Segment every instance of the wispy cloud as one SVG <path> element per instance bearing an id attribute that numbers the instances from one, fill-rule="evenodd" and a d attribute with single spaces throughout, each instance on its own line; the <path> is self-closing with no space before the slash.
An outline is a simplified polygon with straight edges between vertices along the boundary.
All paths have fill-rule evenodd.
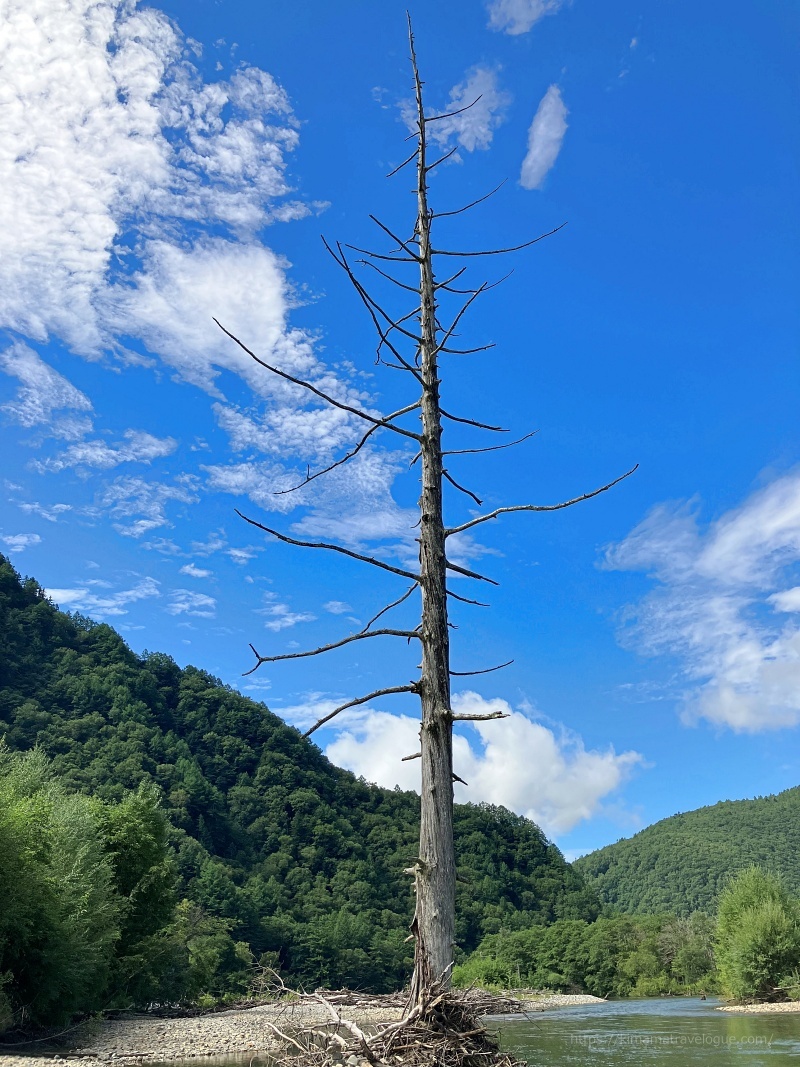
<path id="1" fill-rule="evenodd" d="M 72 510 L 72 505 L 64 503 L 58 503 L 51 505 L 44 505 L 38 502 L 22 502 L 18 504 L 19 508 L 27 513 L 36 515 L 50 522 L 57 522 L 62 515 Z"/>
<path id="2" fill-rule="evenodd" d="M 64 610 L 76 611 L 101 618 L 108 617 L 115 617 L 127 614 L 129 606 L 139 601 L 160 596 L 159 582 L 146 576 L 129 589 L 112 592 L 97 592 L 108 584 L 104 582 L 96 583 L 87 582 L 79 586 L 68 588 L 51 588 L 46 590 L 47 595 Z"/>
<path id="3" fill-rule="evenodd" d="M 559 87 L 552 84 L 540 102 L 529 130 L 527 153 L 523 161 L 520 176 L 520 184 L 527 189 L 537 189 L 541 188 L 547 175 L 554 165 L 560 152 L 567 128 L 566 118 L 568 111 L 563 102 Z"/>
<path id="4" fill-rule="evenodd" d="M 455 784 L 456 800 L 499 804 L 532 819 L 550 834 L 564 833 L 601 810 L 604 799 L 614 792 L 643 758 L 635 752 L 616 753 L 611 746 L 602 751 L 586 749 L 580 737 L 564 728 L 556 732 L 498 698 L 486 699 L 469 690 L 453 697 L 453 709 L 462 714 L 486 714 L 499 711 L 510 716 L 502 721 L 478 723 L 454 737 L 454 769 L 470 786 Z M 344 714 L 336 722 L 339 736 L 324 749 L 331 761 L 383 786 L 419 790 L 419 763 L 412 761 L 403 763 L 400 758 L 419 749 L 419 717 L 368 708 Z M 307 704 L 283 709 L 285 718 L 305 729 L 336 706 L 337 701 L 311 697 Z"/>
<path id="5" fill-rule="evenodd" d="M 21 552 L 37 544 L 41 543 L 42 539 L 41 536 L 35 533 L 18 533 L 20 534 L 0 535 L 0 540 L 6 547 L 9 553 L 14 554 Z"/>
<path id="6" fill-rule="evenodd" d="M 194 563 L 190 563 L 180 568 L 180 573 L 194 578 L 203 579 L 208 578 L 212 576 L 212 572 L 207 569 L 198 568 Z"/>
<path id="7" fill-rule="evenodd" d="M 45 428 L 50 435 L 70 440 L 82 437 L 92 429 L 92 404 L 88 397 L 48 364 L 28 346 L 18 342 L 0 353 L 0 369 L 20 382 L 16 397 L 2 406 L 3 410 L 26 429 Z"/>
<path id="8" fill-rule="evenodd" d="M 566 0 L 491 0 L 488 6 L 490 28 L 511 35 L 518 35 L 526 33 L 541 19 L 547 15 L 558 13 Z"/>
<path id="9" fill-rule="evenodd" d="M 447 104 L 433 114 L 450 115 L 430 124 L 428 130 L 430 139 L 444 149 L 453 143 L 470 152 L 490 148 L 496 128 L 504 121 L 506 110 L 511 100 L 510 94 L 500 89 L 498 70 L 485 66 L 475 66 L 466 72 L 465 79 L 451 88 Z M 404 101 L 402 107 L 403 118 L 410 130 L 416 130 L 416 107 L 411 101 Z"/>
<path id="10" fill-rule="evenodd" d="M 629 611 L 622 635 L 625 641 L 646 655 L 673 654 L 681 661 L 688 687 L 682 714 L 687 723 L 701 719 L 745 733 L 795 726 L 800 722 L 800 602 L 797 581 L 800 558 L 800 473 L 795 471 L 777 479 L 704 528 L 699 521 L 697 503 L 659 504 L 623 541 L 607 550 L 606 565 L 611 569 L 647 571 L 656 583 L 654 590 Z"/>
<path id="11" fill-rule="evenodd" d="M 206 618 L 213 618 L 216 613 L 216 600 L 212 597 L 205 594 L 183 589 L 171 591 L 169 601 L 164 610 L 168 613 L 175 616 L 182 615 Z"/>
<path id="12" fill-rule="evenodd" d="M 262 615 L 265 619 L 264 625 L 266 629 L 276 632 L 292 627 L 298 623 L 314 621 L 317 617 L 311 613 L 292 611 L 288 605 L 280 601 L 275 593 L 267 592 L 262 596 L 266 606 L 256 609 L 256 613 Z"/>
<path id="13" fill-rule="evenodd" d="M 108 470 L 125 463 L 134 462 L 149 464 L 156 459 L 165 457 L 173 453 L 177 447 L 177 441 L 171 437 L 158 438 L 148 432 L 128 430 L 123 434 L 124 440 L 113 445 L 99 439 L 84 441 L 72 445 L 64 451 L 44 460 L 35 461 L 33 467 L 39 471 L 59 472 L 68 468 Z"/>
<path id="14" fill-rule="evenodd" d="M 124 476 L 118 478 L 103 490 L 100 506 L 115 519 L 114 527 L 123 535 L 137 538 L 150 531 L 169 524 L 167 509 L 170 502 L 189 504 L 197 502 L 196 479 L 185 475 L 181 484 L 172 484 L 146 480 L 136 476 Z"/>

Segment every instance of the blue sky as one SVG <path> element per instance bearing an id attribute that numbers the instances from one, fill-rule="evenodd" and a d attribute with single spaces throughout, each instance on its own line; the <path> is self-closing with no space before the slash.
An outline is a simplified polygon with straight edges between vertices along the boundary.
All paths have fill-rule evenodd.
<path id="1" fill-rule="evenodd" d="M 442 244 L 459 249 L 514 245 L 567 221 L 561 233 L 505 261 L 474 266 L 475 282 L 515 273 L 476 307 L 463 332 L 469 344 L 497 343 L 488 354 L 452 358 L 443 369 L 445 406 L 535 436 L 517 449 L 453 461 L 486 506 L 556 502 L 594 488 L 639 463 L 636 475 L 602 497 L 555 515 L 517 515 L 477 528 L 458 553 L 499 581 L 490 609 L 454 610 L 453 669 L 466 671 L 514 658 L 511 668 L 453 686 L 458 709 L 509 710 L 510 718 L 458 731 L 458 798 L 499 802 L 537 819 L 569 855 L 597 847 L 681 809 L 784 789 L 800 782 L 800 494 L 796 56 L 800 18 L 792 2 L 671 5 L 549 0 L 448 1 L 411 7 L 430 109 L 481 100 L 458 120 L 439 124 L 441 149 L 459 148 L 431 183 L 433 210 L 456 208 L 506 181 L 495 197 L 465 217 L 439 222 Z M 0 549 L 52 591 L 55 602 L 117 626 L 135 650 L 156 649 L 207 669 L 301 727 L 342 701 L 413 676 L 413 652 L 378 639 L 310 661 L 265 667 L 249 677 L 250 643 L 269 656 L 343 637 L 402 592 L 401 581 L 323 552 L 294 550 L 265 539 L 235 516 L 234 507 L 296 536 L 330 540 L 402 565 L 412 557 L 416 477 L 402 442 L 379 439 L 352 464 L 300 493 L 277 495 L 307 469 L 329 464 L 357 440 L 358 427 L 260 370 L 213 326 L 214 315 L 266 359 L 378 412 L 413 402 L 399 376 L 375 365 L 373 328 L 319 238 L 379 242 L 369 211 L 406 230 L 415 210 L 407 176 L 383 177 L 406 155 L 404 108 L 410 93 L 404 4 L 298 0 L 292 5 L 200 0 L 135 5 L 117 0 L 5 0 L 0 155 L 0 419 L 4 482 Z M 413 788 L 419 765 L 399 762 L 415 746 L 415 701 L 393 696 L 355 711 L 315 737 L 333 760 L 385 785 Z M 449 448 L 489 444 L 473 431 L 448 428 Z M 453 523 L 469 519 L 472 505 L 456 494 L 446 502 Z M 413 619 L 413 600 L 396 610 L 398 626 Z"/>

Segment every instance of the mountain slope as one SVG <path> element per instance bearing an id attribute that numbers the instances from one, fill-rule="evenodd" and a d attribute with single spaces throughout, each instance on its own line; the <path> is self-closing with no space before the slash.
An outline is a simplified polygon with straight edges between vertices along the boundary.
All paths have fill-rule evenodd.
<path id="1" fill-rule="evenodd" d="M 416 855 L 418 800 L 414 794 L 375 788 L 331 764 L 317 747 L 258 704 L 193 667 L 181 669 L 165 654 L 135 655 L 111 627 L 56 610 L 33 579 L 22 581 L 6 559 L 0 556 L 0 733 L 13 751 L 41 746 L 66 787 L 113 802 L 149 780 L 161 789 L 180 877 L 179 893 L 228 924 L 230 938 L 258 958 L 264 954 L 295 982 L 357 985 L 377 989 L 399 986 L 407 976 L 411 949 L 404 943 L 412 911 L 410 880 L 403 872 Z M 457 938 L 470 952 L 485 934 L 563 918 L 593 918 L 600 908 L 596 897 L 535 825 L 498 807 L 459 805 L 455 816 L 459 870 Z"/>
<path id="2" fill-rule="evenodd" d="M 800 786 L 778 794 L 749 800 L 727 801 L 664 819 L 633 836 L 578 859 L 573 865 L 606 902 L 627 913 L 672 913 L 685 916 L 695 910 L 714 911 L 716 898 L 729 876 L 754 863 L 782 875 L 792 893 L 800 896 Z"/>

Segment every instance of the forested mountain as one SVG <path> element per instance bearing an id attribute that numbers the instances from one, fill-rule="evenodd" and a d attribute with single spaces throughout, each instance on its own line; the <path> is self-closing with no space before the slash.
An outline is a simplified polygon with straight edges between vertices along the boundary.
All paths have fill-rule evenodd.
<path id="1" fill-rule="evenodd" d="M 404 944 L 412 911 L 411 880 L 403 872 L 416 856 L 418 801 L 414 794 L 377 788 L 332 765 L 316 746 L 258 704 L 195 668 L 181 669 L 165 654 L 135 655 L 111 627 L 57 610 L 33 579 L 21 580 L 9 562 L 0 556 L 0 731 L 12 755 L 38 747 L 49 759 L 49 770 L 58 785 L 26 785 L 27 765 L 11 765 L 9 787 L 19 822 L 8 829 L 14 840 L 24 841 L 33 799 L 40 796 L 50 822 L 58 818 L 56 795 L 83 794 L 100 806 L 84 818 L 106 828 L 122 818 L 134 795 L 147 808 L 157 785 L 167 822 L 168 861 L 177 874 L 170 925 L 160 932 L 203 956 L 206 991 L 215 994 L 235 986 L 252 959 L 275 963 L 293 982 L 354 985 L 379 990 L 399 986 L 408 976 L 411 946 Z M 459 805 L 455 813 L 459 863 L 458 940 L 470 952 L 486 934 L 564 919 L 593 919 L 600 912 L 597 897 L 535 825 L 498 807 Z M 14 936 L 0 928 L 0 974 Z M 105 829 L 102 848 L 112 848 L 114 839 Z M 136 903 L 116 902 L 122 914 Z M 124 848 L 133 855 L 138 847 L 126 840 Z M 152 876 L 142 867 L 141 886 Z M 56 825 L 53 841 L 64 836 Z"/>
<path id="2" fill-rule="evenodd" d="M 668 818 L 645 828 L 642 832 L 576 860 L 574 865 L 605 902 L 627 913 L 668 913 L 685 916 L 696 910 L 714 912 L 718 895 L 731 875 L 753 864 L 781 875 L 792 894 L 800 896 L 800 786 L 778 794 L 749 800 L 726 801 Z"/>

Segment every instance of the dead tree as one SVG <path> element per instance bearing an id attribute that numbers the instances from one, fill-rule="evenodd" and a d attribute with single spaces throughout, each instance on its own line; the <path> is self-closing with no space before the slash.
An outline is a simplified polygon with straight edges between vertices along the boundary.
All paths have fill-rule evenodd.
<path id="1" fill-rule="evenodd" d="M 525 504 L 498 508 L 448 528 L 444 521 L 443 488 L 445 482 L 480 506 L 482 501 L 453 477 L 445 463 L 447 457 L 510 447 L 533 436 L 527 433 L 516 441 L 474 448 L 443 449 L 444 423 L 504 434 L 506 429 L 445 411 L 440 400 L 440 356 L 450 354 L 464 355 L 491 347 L 463 348 L 454 343 L 459 324 L 475 300 L 493 286 L 485 283 L 469 289 L 458 284 L 468 267 L 461 263 L 445 280 L 436 280 L 436 263 L 501 255 L 528 248 L 556 232 L 560 227 L 513 247 L 480 251 L 458 251 L 435 247 L 431 241 L 434 218 L 461 214 L 487 199 L 492 193 L 461 208 L 435 215 L 428 203 L 429 175 L 457 151 L 453 148 L 429 163 L 428 126 L 470 109 L 426 115 L 411 26 L 409 22 L 410 54 L 416 110 L 415 151 L 387 176 L 392 177 L 413 164 L 416 169 L 416 217 L 411 238 L 403 239 L 377 218 L 369 217 L 392 243 L 384 253 L 339 243 L 324 245 L 347 276 L 371 318 L 378 335 L 377 362 L 405 373 L 415 385 L 418 398 L 389 415 L 379 416 L 335 398 L 314 385 L 266 362 L 218 322 L 225 333 L 263 368 L 366 423 L 362 437 L 341 459 L 305 477 L 296 490 L 353 459 L 381 429 L 414 442 L 422 489 L 419 501 L 419 570 L 411 571 L 333 543 L 300 541 L 238 512 L 248 523 L 286 544 L 342 554 L 410 581 L 404 593 L 377 613 L 362 630 L 316 649 L 275 656 L 256 655 L 256 665 L 317 655 L 356 642 L 388 635 L 421 644 L 421 674 L 409 683 L 389 686 L 341 704 L 306 732 L 306 737 L 349 708 L 396 693 L 417 693 L 421 706 L 420 751 L 404 758 L 421 760 L 421 808 L 419 853 L 408 873 L 415 877 L 416 906 L 412 929 L 416 952 L 411 1003 L 420 1007 L 434 991 L 448 988 L 454 951 L 456 866 L 453 836 L 453 780 L 452 735 L 455 721 L 503 717 L 498 713 L 474 716 L 452 713 L 448 597 L 471 605 L 479 602 L 455 592 L 448 584 L 448 572 L 497 585 L 492 579 L 455 563 L 447 554 L 448 538 L 512 512 L 548 512 L 561 510 L 601 494 L 632 474 L 635 469 L 594 490 L 563 502 L 547 505 Z M 356 274 L 349 252 L 361 257 L 356 261 L 416 297 L 415 307 L 401 317 L 386 310 Z M 375 623 L 419 589 L 422 621 L 415 629 L 375 628 Z M 446 294 L 462 301 L 445 328 L 440 321 L 439 307 Z M 416 413 L 420 429 L 408 429 L 399 420 Z M 400 270 L 412 268 L 418 276 L 413 284 L 401 280 Z"/>

